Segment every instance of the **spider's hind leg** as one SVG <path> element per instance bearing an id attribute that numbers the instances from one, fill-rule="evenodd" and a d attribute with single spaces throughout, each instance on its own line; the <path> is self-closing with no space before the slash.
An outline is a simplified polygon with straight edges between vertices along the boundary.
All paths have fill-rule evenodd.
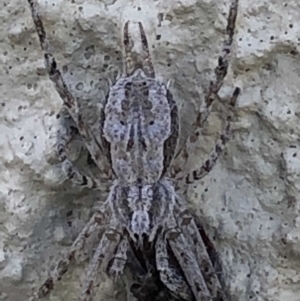
<path id="1" fill-rule="evenodd" d="M 193 296 L 190 288 L 183 278 L 174 267 L 170 265 L 170 258 L 167 249 L 167 242 L 163 239 L 161 234 L 159 234 L 156 244 L 156 258 L 157 268 L 159 272 L 160 278 L 164 285 L 169 289 L 172 294 L 185 300 L 191 301 L 193 300 Z"/>
<path id="2" fill-rule="evenodd" d="M 108 217 L 107 212 L 105 207 L 103 206 L 96 212 L 82 230 L 66 254 L 64 254 L 63 258 L 59 261 L 54 270 L 39 289 L 36 295 L 34 300 L 39 300 L 44 297 L 48 295 L 53 290 L 54 286 L 63 276 L 67 272 L 70 265 L 79 254 L 83 247 L 85 243 L 86 239 L 95 229 L 95 227 L 101 227 L 105 226 L 108 221 Z"/>
<path id="3" fill-rule="evenodd" d="M 101 266 L 103 262 L 107 262 L 107 258 L 112 254 L 113 254 L 118 245 L 120 241 L 121 236 L 119 232 L 113 228 L 109 228 L 111 229 L 106 230 L 103 235 L 99 244 L 97 247 L 95 252 L 90 263 L 85 277 L 85 281 L 80 299 L 80 301 L 91 301 L 93 296 L 93 290 L 97 283 L 97 276 L 99 271 L 98 270 Z"/>
<path id="4" fill-rule="evenodd" d="M 122 274 L 126 264 L 127 260 L 127 254 L 130 247 L 129 244 L 128 239 L 129 238 L 126 237 L 122 238 L 117 249 L 117 251 L 114 257 L 112 266 L 109 268 L 108 273 L 111 276 L 115 279 L 117 280 L 118 277 Z"/>
<path id="5" fill-rule="evenodd" d="M 182 230 L 188 244 L 191 248 L 201 270 L 202 274 L 213 300 L 219 301 L 228 301 L 230 300 L 227 295 L 225 286 L 222 275 L 218 273 L 222 273 L 222 269 L 219 262 L 216 254 L 211 242 L 207 236 L 202 237 L 193 217 L 186 209 L 179 214 L 178 219 L 179 225 Z M 206 239 L 207 244 L 205 244 L 204 239 Z"/>
<path id="6" fill-rule="evenodd" d="M 194 295 L 196 301 L 211 301 L 211 295 L 206 282 L 204 278 L 200 267 L 193 251 L 191 247 L 183 234 L 177 229 L 172 228 L 166 233 L 166 237 L 169 244 L 174 255 L 177 260 L 192 291 Z"/>

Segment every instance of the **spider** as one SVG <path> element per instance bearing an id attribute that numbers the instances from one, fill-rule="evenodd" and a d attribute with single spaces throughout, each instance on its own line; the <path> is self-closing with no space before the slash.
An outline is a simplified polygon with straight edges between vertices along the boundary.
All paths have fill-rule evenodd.
<path id="1" fill-rule="evenodd" d="M 91 157 L 101 171 L 101 158 L 106 156 L 113 172 L 108 196 L 84 227 L 66 254 L 59 262 L 52 274 L 39 289 L 37 295 L 38 300 L 48 295 L 55 285 L 67 271 L 69 266 L 81 251 L 88 236 L 99 227 L 105 229 L 97 246 L 88 267 L 79 301 L 92 301 L 96 276 L 100 267 L 115 279 L 121 275 L 129 259 L 128 254 L 133 250 L 138 250 L 146 262 L 155 267 L 161 281 L 172 294 L 186 300 L 206 301 L 227 299 L 202 237 L 192 215 L 188 210 L 184 199 L 176 193 L 174 180 L 168 174 L 172 162 L 179 137 L 179 117 L 177 105 L 167 84 L 156 79 L 147 39 L 142 23 L 138 22 L 142 50 L 139 56 L 132 51 L 134 43 L 129 34 L 129 20 L 125 23 L 123 37 L 123 73 L 110 88 L 100 115 L 99 123 L 100 135 L 96 136 L 92 128 L 83 120 L 79 101 L 72 94 L 65 82 L 54 57 L 49 48 L 45 30 L 37 9 L 36 0 L 28 0 L 33 20 L 44 55 L 46 69 L 68 113 L 72 119 Z M 216 98 L 226 76 L 233 38 L 238 7 L 238 0 L 231 0 L 224 44 L 215 72 L 215 80 L 211 82 L 195 123 L 195 131 L 202 127 L 210 112 L 212 104 Z M 228 113 L 226 125 L 210 156 L 199 169 L 189 172 L 186 176 L 186 183 L 190 184 L 202 178 L 211 170 L 231 136 L 230 123 L 240 89 L 236 87 L 228 103 Z M 68 142 L 71 138 L 59 133 L 57 151 L 64 171 L 71 180 L 79 185 L 93 189 L 101 189 L 101 183 L 93 177 L 82 174 L 68 158 L 66 150 Z M 155 253 L 150 256 L 147 252 L 147 247 Z"/>

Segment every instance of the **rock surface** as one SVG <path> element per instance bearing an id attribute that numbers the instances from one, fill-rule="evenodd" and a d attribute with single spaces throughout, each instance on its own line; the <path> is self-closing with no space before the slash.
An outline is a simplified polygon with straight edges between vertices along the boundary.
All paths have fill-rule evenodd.
<path id="1" fill-rule="evenodd" d="M 205 229 L 214 242 L 222 261 L 226 283 L 234 300 L 300 301 L 300 179 L 300 54 L 300 5 L 298 1 L 260 0 L 244 0 L 240 3 L 234 49 L 229 73 L 220 94 L 226 100 L 236 84 L 242 87 L 233 124 L 233 138 L 212 172 L 203 180 L 188 189 L 187 199 L 202 221 Z M 105 195 L 82 190 L 70 184 L 62 174 L 55 152 L 55 135 L 58 125 L 58 116 L 62 103 L 45 72 L 42 56 L 26 0 L 3 0 L 1 4 L 0 73 L 0 146 L 1 152 L 0 177 L 0 300 L 17 301 L 30 300 L 31 292 L 46 278 L 47 272 L 61 253 L 74 239 L 87 220 L 95 201 Z M 129 19 L 143 22 L 152 50 L 156 73 L 166 80 L 173 79 L 173 91 L 181 109 L 183 133 L 190 128 L 212 75 L 221 49 L 229 1 L 205 0 L 166 1 L 106 0 L 40 1 L 39 7 L 54 53 L 74 94 L 95 104 L 104 98 L 106 83 L 104 78 L 114 76 L 121 67 L 121 33 L 124 22 Z M 223 105 L 216 103 L 199 141 L 191 149 L 187 168 L 200 165 L 214 145 L 224 120 Z M 72 301 L 78 295 L 86 261 L 70 270 L 52 294 L 50 300 Z M 109 281 L 103 281 L 96 300 L 107 300 L 113 296 Z"/>

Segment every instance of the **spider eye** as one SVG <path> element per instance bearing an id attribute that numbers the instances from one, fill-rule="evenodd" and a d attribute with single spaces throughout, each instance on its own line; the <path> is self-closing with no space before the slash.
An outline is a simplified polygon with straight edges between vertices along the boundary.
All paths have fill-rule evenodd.
<path id="1" fill-rule="evenodd" d="M 120 119 L 120 124 L 124 126 L 125 124 L 125 122 L 121 120 Z"/>
<path id="2" fill-rule="evenodd" d="M 151 120 L 149 123 L 149 125 L 153 125 L 154 124 L 154 120 Z"/>

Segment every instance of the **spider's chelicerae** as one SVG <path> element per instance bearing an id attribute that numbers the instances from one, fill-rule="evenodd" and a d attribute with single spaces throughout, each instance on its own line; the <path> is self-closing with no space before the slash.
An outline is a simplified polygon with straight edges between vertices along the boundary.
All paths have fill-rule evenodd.
<path id="1" fill-rule="evenodd" d="M 102 266 L 111 276 L 116 277 L 123 272 L 129 252 L 134 248 L 143 252 L 145 244 L 151 247 L 155 255 L 154 265 L 164 286 L 176 296 L 184 299 L 200 301 L 216 300 L 226 300 L 220 281 L 208 254 L 205 245 L 192 216 L 188 211 L 184 200 L 178 196 L 168 172 L 174 156 L 179 134 L 179 119 L 177 105 L 167 85 L 156 79 L 145 33 L 142 24 L 138 22 L 143 52 L 138 56 L 132 52 L 133 42 L 129 34 L 129 21 L 124 25 L 124 42 L 123 73 L 110 88 L 100 118 L 99 127 L 102 135 L 96 137 L 92 128 L 84 122 L 78 101 L 72 94 L 65 82 L 53 55 L 50 51 L 42 21 L 38 13 L 36 0 L 28 0 L 41 47 L 44 53 L 45 63 L 50 78 L 54 85 L 96 165 L 101 169 L 100 157 L 105 155 L 110 163 L 114 177 L 106 200 L 85 226 L 64 257 L 59 263 L 50 277 L 46 280 L 37 293 L 38 299 L 48 295 L 54 285 L 67 270 L 69 265 L 82 250 L 86 238 L 97 225 L 107 225 L 92 258 L 87 271 L 80 300 L 91 300 L 93 288 L 98 270 Z M 224 44 L 215 72 L 215 80 L 211 82 L 195 123 L 195 131 L 203 125 L 227 73 L 228 61 L 232 45 L 239 0 L 231 0 Z M 185 182 L 190 183 L 203 177 L 211 170 L 230 137 L 230 121 L 240 89 L 236 87 L 228 104 L 228 115 L 225 128 L 210 156 L 200 168 L 187 174 Z M 80 185 L 96 189 L 101 185 L 95 178 L 81 174 L 68 158 L 66 150 L 68 141 L 72 138 L 59 135 L 58 154 L 64 170 L 71 180 Z"/>

